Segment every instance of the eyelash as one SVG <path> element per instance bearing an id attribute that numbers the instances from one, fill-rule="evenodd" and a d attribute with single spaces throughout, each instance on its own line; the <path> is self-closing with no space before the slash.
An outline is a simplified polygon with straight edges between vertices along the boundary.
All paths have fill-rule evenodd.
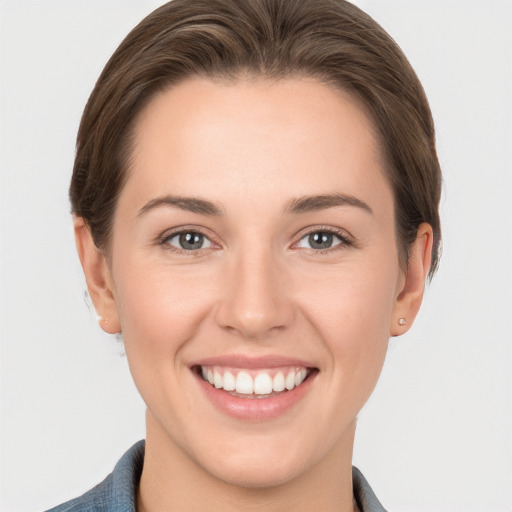
<path id="1" fill-rule="evenodd" d="M 158 242 L 164 249 L 177 254 L 188 256 L 201 256 L 208 248 L 202 248 L 195 250 L 188 250 L 179 248 L 168 243 L 171 239 L 182 234 L 197 234 L 202 236 L 214 246 L 221 246 L 211 235 L 207 235 L 202 229 L 195 227 L 190 228 L 179 228 L 174 231 L 165 233 L 159 237 Z M 340 243 L 326 249 L 306 249 L 312 254 L 319 256 L 344 248 L 354 246 L 354 240 L 344 231 L 329 226 L 315 226 L 315 227 L 301 234 L 299 240 L 292 245 L 292 248 L 296 247 L 304 238 L 316 233 L 323 233 L 332 235 L 339 239 Z"/>
<path id="2" fill-rule="evenodd" d="M 319 249 L 307 249 L 309 253 L 315 256 L 319 256 L 331 253 L 335 251 L 354 246 L 355 243 L 352 237 L 344 231 L 330 226 L 316 226 L 301 234 L 299 240 L 292 245 L 296 246 L 305 238 L 316 233 L 322 233 L 332 235 L 336 237 L 340 240 L 340 243 L 326 249 L 321 250 Z"/>
<path id="3" fill-rule="evenodd" d="M 178 247 L 170 245 L 169 242 L 174 237 L 184 234 L 197 234 L 202 236 L 214 246 L 219 246 L 219 245 L 212 236 L 205 233 L 202 229 L 195 227 L 189 227 L 191 228 L 183 227 L 170 232 L 166 232 L 159 238 L 158 243 L 166 250 L 179 255 L 190 256 L 201 256 L 207 248 L 202 248 L 195 250 L 190 250 L 182 249 Z"/>

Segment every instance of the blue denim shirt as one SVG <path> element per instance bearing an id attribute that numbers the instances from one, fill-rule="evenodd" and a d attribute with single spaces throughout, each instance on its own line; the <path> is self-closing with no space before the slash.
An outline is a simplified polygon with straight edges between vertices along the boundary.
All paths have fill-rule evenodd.
<path id="1" fill-rule="evenodd" d="M 142 471 L 144 457 L 145 441 L 139 441 L 126 452 L 116 465 L 112 473 L 102 482 L 81 496 L 51 509 L 46 512 L 136 512 L 137 490 Z M 368 483 L 360 471 L 353 467 L 353 479 L 354 495 L 361 512 L 386 512 L 376 497 Z"/>

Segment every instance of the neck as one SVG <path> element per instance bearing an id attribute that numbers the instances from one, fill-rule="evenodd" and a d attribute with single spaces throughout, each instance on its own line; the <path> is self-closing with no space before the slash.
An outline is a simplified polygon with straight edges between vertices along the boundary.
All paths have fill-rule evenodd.
<path id="1" fill-rule="evenodd" d="M 346 441 L 340 446 L 334 446 L 327 456 L 297 477 L 284 483 L 268 487 L 244 487 L 220 480 L 200 466 L 172 440 L 162 429 L 156 420 L 148 412 L 146 421 L 147 425 L 146 447 L 143 470 L 137 497 L 137 512 L 156 512 L 171 510 L 178 512 L 196 512 L 207 510 L 273 512 L 282 511 L 304 512 L 314 510 L 330 510 L 342 512 L 353 512 L 358 510 L 353 497 L 352 472 L 351 463 L 355 424 L 350 427 Z"/>

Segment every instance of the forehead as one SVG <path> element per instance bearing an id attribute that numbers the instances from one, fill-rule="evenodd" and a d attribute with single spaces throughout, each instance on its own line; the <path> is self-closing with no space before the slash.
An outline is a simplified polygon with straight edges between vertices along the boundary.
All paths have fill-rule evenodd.
<path id="1" fill-rule="evenodd" d="M 390 192 L 382 170 L 382 161 L 373 125 L 364 111 L 350 95 L 313 79 L 215 81 L 197 78 L 188 80 L 159 94 L 152 99 L 136 120 L 134 143 L 126 194 L 139 201 L 170 192 L 177 194 L 211 196 L 217 194 L 220 202 L 245 196 L 288 200 L 284 195 L 295 196 L 336 192 L 371 195 L 372 191 Z"/>

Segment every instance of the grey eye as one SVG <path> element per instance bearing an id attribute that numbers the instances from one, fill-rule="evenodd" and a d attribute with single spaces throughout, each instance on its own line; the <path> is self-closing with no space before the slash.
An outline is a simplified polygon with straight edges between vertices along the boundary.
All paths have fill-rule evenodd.
<path id="1" fill-rule="evenodd" d="M 198 232 L 191 231 L 187 232 L 178 233 L 168 238 L 166 242 L 170 245 L 186 251 L 193 251 L 211 247 L 211 243 L 209 239 L 202 234 Z"/>
<path id="2" fill-rule="evenodd" d="M 312 232 L 305 236 L 299 241 L 298 246 L 305 248 L 319 250 L 323 250 L 331 248 L 344 242 L 339 236 L 327 231 L 318 231 L 316 232 Z"/>

